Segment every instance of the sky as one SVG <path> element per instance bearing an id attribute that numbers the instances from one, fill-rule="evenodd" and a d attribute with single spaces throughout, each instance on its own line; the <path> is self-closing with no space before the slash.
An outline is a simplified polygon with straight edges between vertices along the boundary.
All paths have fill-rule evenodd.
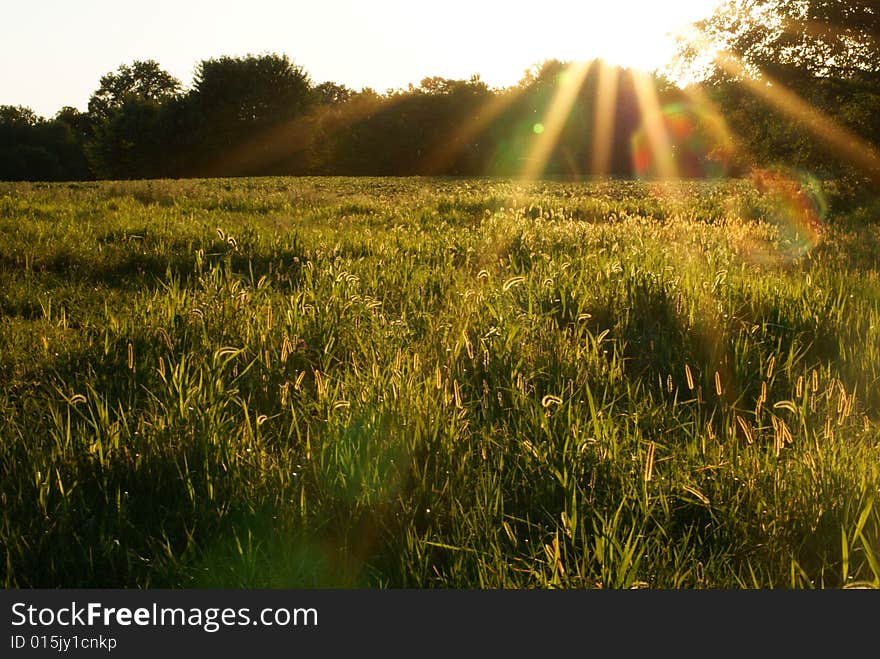
<path id="1" fill-rule="evenodd" d="M 556 0 L 508 1 L 447 0 L 431 3 L 414 0 L 321 0 L 314 2 L 267 0 L 157 0 L 150 2 L 123 0 L 38 0 L 31 2 L 0 0 L 0 104 L 28 106 L 41 116 L 50 117 L 66 104 L 84 110 L 101 76 L 135 60 L 153 59 L 188 87 L 198 62 L 212 57 L 267 53 L 285 54 L 305 69 L 314 83 L 330 80 L 357 90 L 368 86 L 380 92 L 419 83 L 426 75 L 462 79 L 478 73 L 490 85 L 500 87 L 515 84 L 530 67 L 546 59 L 583 60 L 601 57 L 617 64 L 647 69 L 660 68 L 674 53 L 673 33 L 709 13 L 719 0 L 584 0 L 577 2 Z"/>

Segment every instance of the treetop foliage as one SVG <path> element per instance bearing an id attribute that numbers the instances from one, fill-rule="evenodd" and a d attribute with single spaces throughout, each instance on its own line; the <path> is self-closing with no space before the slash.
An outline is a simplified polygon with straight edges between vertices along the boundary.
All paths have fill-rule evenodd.
<path id="1" fill-rule="evenodd" d="M 681 59 L 691 66 L 710 51 L 719 53 L 702 87 L 707 90 L 730 125 L 759 163 L 783 162 L 827 176 L 846 173 L 880 180 L 878 167 L 853 169 L 851 154 L 825 139 L 824 133 L 849 134 L 850 151 L 870 152 L 880 144 L 880 124 L 875 120 L 880 112 L 880 0 L 728 0 L 710 17 L 695 24 L 696 37 L 682 43 Z M 771 91 L 753 93 L 755 80 Z M 814 117 L 811 125 L 806 116 Z"/>
<path id="2" fill-rule="evenodd" d="M 0 105 L 0 123 L 7 126 L 12 126 L 16 125 L 23 126 L 34 126 L 41 122 L 41 118 L 36 115 L 32 109 L 22 106 L 4 105 Z"/>
<path id="3" fill-rule="evenodd" d="M 310 103 L 311 81 L 302 68 L 293 64 L 286 55 L 268 54 L 261 56 L 250 55 L 238 58 L 226 56 L 202 61 L 196 70 L 192 94 L 196 102 L 209 112 L 223 114 L 234 120 L 249 122 L 279 121 L 302 113 Z"/>
<path id="4" fill-rule="evenodd" d="M 90 98 L 88 106 L 89 112 L 97 121 L 106 120 L 128 100 L 161 102 L 171 99 L 181 91 L 181 82 L 162 69 L 155 60 L 135 61 L 129 66 L 124 64 L 115 71 L 102 76 L 99 87 Z"/>
<path id="5" fill-rule="evenodd" d="M 729 51 L 744 61 L 752 71 L 761 71 L 789 79 L 797 75 L 854 79 L 877 76 L 880 71 L 880 0 L 857 0 L 853 2 L 842 2 L 838 0 L 729 0 L 710 17 L 696 24 L 697 29 L 709 43 Z M 689 54 L 692 58 L 700 44 L 692 44 Z"/>

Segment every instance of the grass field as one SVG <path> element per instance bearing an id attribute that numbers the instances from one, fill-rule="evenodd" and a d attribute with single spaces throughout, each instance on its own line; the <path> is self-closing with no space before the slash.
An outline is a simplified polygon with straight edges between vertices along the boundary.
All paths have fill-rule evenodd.
<path id="1" fill-rule="evenodd" d="M 265 179 L 0 185 L 0 536 L 4 586 L 609 588 L 880 587 L 880 205 L 842 209 L 832 193 L 812 195 L 748 181 L 663 183 L 615 182 L 576 183 L 487 180 Z"/>

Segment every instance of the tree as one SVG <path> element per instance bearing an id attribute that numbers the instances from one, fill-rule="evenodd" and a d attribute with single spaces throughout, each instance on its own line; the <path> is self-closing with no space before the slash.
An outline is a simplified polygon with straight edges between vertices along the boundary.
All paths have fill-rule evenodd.
<path id="1" fill-rule="evenodd" d="M 684 45 L 681 52 L 684 63 L 694 63 L 707 48 L 723 53 L 707 78 L 708 90 L 756 160 L 762 164 L 780 161 L 833 176 L 848 171 L 853 166 L 872 176 L 879 176 L 871 156 L 852 158 L 854 152 L 869 153 L 880 140 L 880 124 L 875 120 L 880 109 L 880 0 L 729 0 L 708 18 L 696 24 L 699 38 Z M 854 143 L 861 139 L 861 147 L 843 147 L 843 142 Z M 845 137 L 829 139 L 832 134 Z"/>
<path id="2" fill-rule="evenodd" d="M 31 108 L 23 106 L 0 105 L 0 125 L 7 127 L 28 127 L 37 125 L 41 120 Z"/>
<path id="3" fill-rule="evenodd" d="M 181 83 L 170 74 L 163 70 L 155 60 L 145 61 L 134 61 L 130 66 L 123 64 L 116 71 L 105 74 L 100 80 L 100 86 L 91 96 L 88 106 L 93 121 L 100 122 L 108 120 L 114 112 L 120 109 L 126 101 L 134 100 L 161 103 L 178 95 L 181 89 Z"/>
<path id="4" fill-rule="evenodd" d="M 91 115 L 86 112 L 82 112 L 76 108 L 69 106 L 64 106 L 55 114 L 54 121 L 63 123 L 67 125 L 80 137 L 85 138 L 92 136 L 94 128 L 93 121 Z"/>
<path id="5" fill-rule="evenodd" d="M 164 175 L 164 156 L 169 145 L 163 140 L 159 131 L 159 119 L 161 107 L 156 101 L 129 98 L 106 119 L 96 127 L 94 139 L 90 143 L 88 151 L 95 171 L 100 177 L 126 179 L 155 177 Z"/>
<path id="6" fill-rule="evenodd" d="M 101 177 L 122 178 L 153 176 L 160 174 L 157 164 L 162 162 L 163 141 L 158 133 L 158 119 L 162 105 L 179 97 L 181 83 L 152 59 L 121 66 L 117 70 L 101 77 L 99 87 L 92 95 L 89 102 L 89 119 L 87 123 L 68 113 L 69 117 L 89 131 L 86 149 L 93 172 Z"/>
<path id="7" fill-rule="evenodd" d="M 317 85 L 314 89 L 316 101 L 319 105 L 338 105 L 349 101 L 353 96 L 353 92 L 344 85 L 340 85 L 329 81 Z"/>
<path id="8" fill-rule="evenodd" d="M 200 140 L 202 147 L 201 159 L 207 173 L 214 173 L 217 164 L 232 156 L 233 151 L 244 147 L 249 141 L 258 140 L 274 128 L 304 115 L 315 101 L 308 75 L 285 55 L 268 54 L 260 56 L 230 57 L 204 60 L 197 66 L 191 98 L 202 119 L 204 128 Z M 274 144 L 262 143 L 246 154 L 250 170 L 236 173 L 261 173 L 281 157 Z"/>
<path id="9" fill-rule="evenodd" d="M 0 109 L 0 180 L 36 180 L 54 177 L 59 166 L 51 158 L 47 151 L 36 143 L 37 127 L 42 120 L 30 108 L 22 106 L 2 105 Z"/>
<path id="10" fill-rule="evenodd" d="M 89 174 L 83 151 L 83 138 L 71 125 L 58 118 L 48 121 L 36 115 L 30 108 L 19 106 L 0 106 L 0 180 L 64 180 L 87 178 Z"/>
<path id="11" fill-rule="evenodd" d="M 219 118 L 243 125 L 265 124 L 272 123 L 300 115 L 309 106 L 311 85 L 308 76 L 303 69 L 293 64 L 286 55 L 267 54 L 260 56 L 249 55 L 241 58 L 224 57 L 202 61 L 197 68 L 194 82 L 193 95 L 207 111 Z"/>
<path id="12" fill-rule="evenodd" d="M 46 141 L 57 155 L 62 167 L 62 177 L 66 180 L 77 180 L 90 179 L 92 175 L 86 153 L 86 145 L 93 134 L 93 127 L 90 115 L 70 106 L 65 106 L 57 113 L 53 119 L 45 123 L 44 130 Z"/>
<path id="13" fill-rule="evenodd" d="M 720 47 L 738 57 L 752 72 L 761 71 L 786 80 L 809 77 L 833 78 L 863 83 L 876 82 L 880 73 L 880 3 L 876 0 L 845 2 L 838 0 L 728 0 L 710 17 L 696 24 L 699 34 L 715 47 Z M 691 44 L 687 56 L 696 56 L 695 44 Z"/>

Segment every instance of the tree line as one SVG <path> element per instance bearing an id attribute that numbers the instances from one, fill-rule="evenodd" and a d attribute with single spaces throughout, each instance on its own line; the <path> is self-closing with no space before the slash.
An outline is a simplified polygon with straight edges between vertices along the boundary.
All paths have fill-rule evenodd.
<path id="1" fill-rule="evenodd" d="M 476 76 L 463 81 L 431 76 L 416 86 L 379 93 L 370 89 L 356 91 L 332 82 L 314 83 L 303 69 L 284 55 L 270 54 L 212 58 L 199 63 L 189 90 L 153 60 L 134 61 L 102 76 L 85 112 L 66 106 L 49 120 L 22 106 L 0 106 L 0 180 L 53 180 L 264 175 L 517 175 L 528 169 L 546 128 L 553 128 L 553 144 L 541 154 L 540 174 L 555 176 L 663 174 L 651 169 L 649 126 L 662 122 L 667 146 L 679 176 L 738 174 L 753 165 L 786 164 L 831 177 L 852 170 L 861 150 L 870 153 L 880 141 L 879 3 L 831 3 L 820 0 L 740 0 L 726 5 L 697 28 L 735 60 L 736 67 L 715 65 L 702 81 L 683 91 L 656 73 L 648 79 L 652 103 L 645 103 L 645 75 L 593 61 L 575 77 L 569 64 L 552 60 L 531 68 L 516 86 L 494 90 Z M 559 126 L 544 126 L 561 97 L 569 104 Z M 698 59 L 700 46 L 692 42 L 682 46 L 683 61 Z M 849 146 L 822 133 L 845 134 Z M 874 161 L 863 156 L 856 166 L 870 169 Z M 612 121 L 601 121 L 602 112 L 613 114 Z M 576 83 L 574 93 L 560 90 Z"/>
<path id="2" fill-rule="evenodd" d="M 29 179 L 129 178 L 317 174 L 382 175 L 514 175 L 520 171 L 541 131 L 543 118 L 567 72 L 568 64 L 552 60 L 535 67 L 514 87 L 493 90 L 477 76 L 462 81 L 430 76 L 418 85 L 381 94 L 369 89 L 356 91 L 330 81 L 314 85 L 306 72 L 284 55 L 267 54 L 211 59 L 200 62 L 189 90 L 154 61 L 135 61 L 103 76 L 84 113 L 66 106 L 50 121 L 36 116 L 29 108 L 4 106 L 0 111 L 0 178 Z M 545 165 L 547 174 L 586 175 L 594 136 L 595 92 L 599 69 L 598 61 L 585 77 L 554 152 Z M 640 122 L 630 71 L 619 70 L 608 174 L 631 174 L 630 141 Z"/>

